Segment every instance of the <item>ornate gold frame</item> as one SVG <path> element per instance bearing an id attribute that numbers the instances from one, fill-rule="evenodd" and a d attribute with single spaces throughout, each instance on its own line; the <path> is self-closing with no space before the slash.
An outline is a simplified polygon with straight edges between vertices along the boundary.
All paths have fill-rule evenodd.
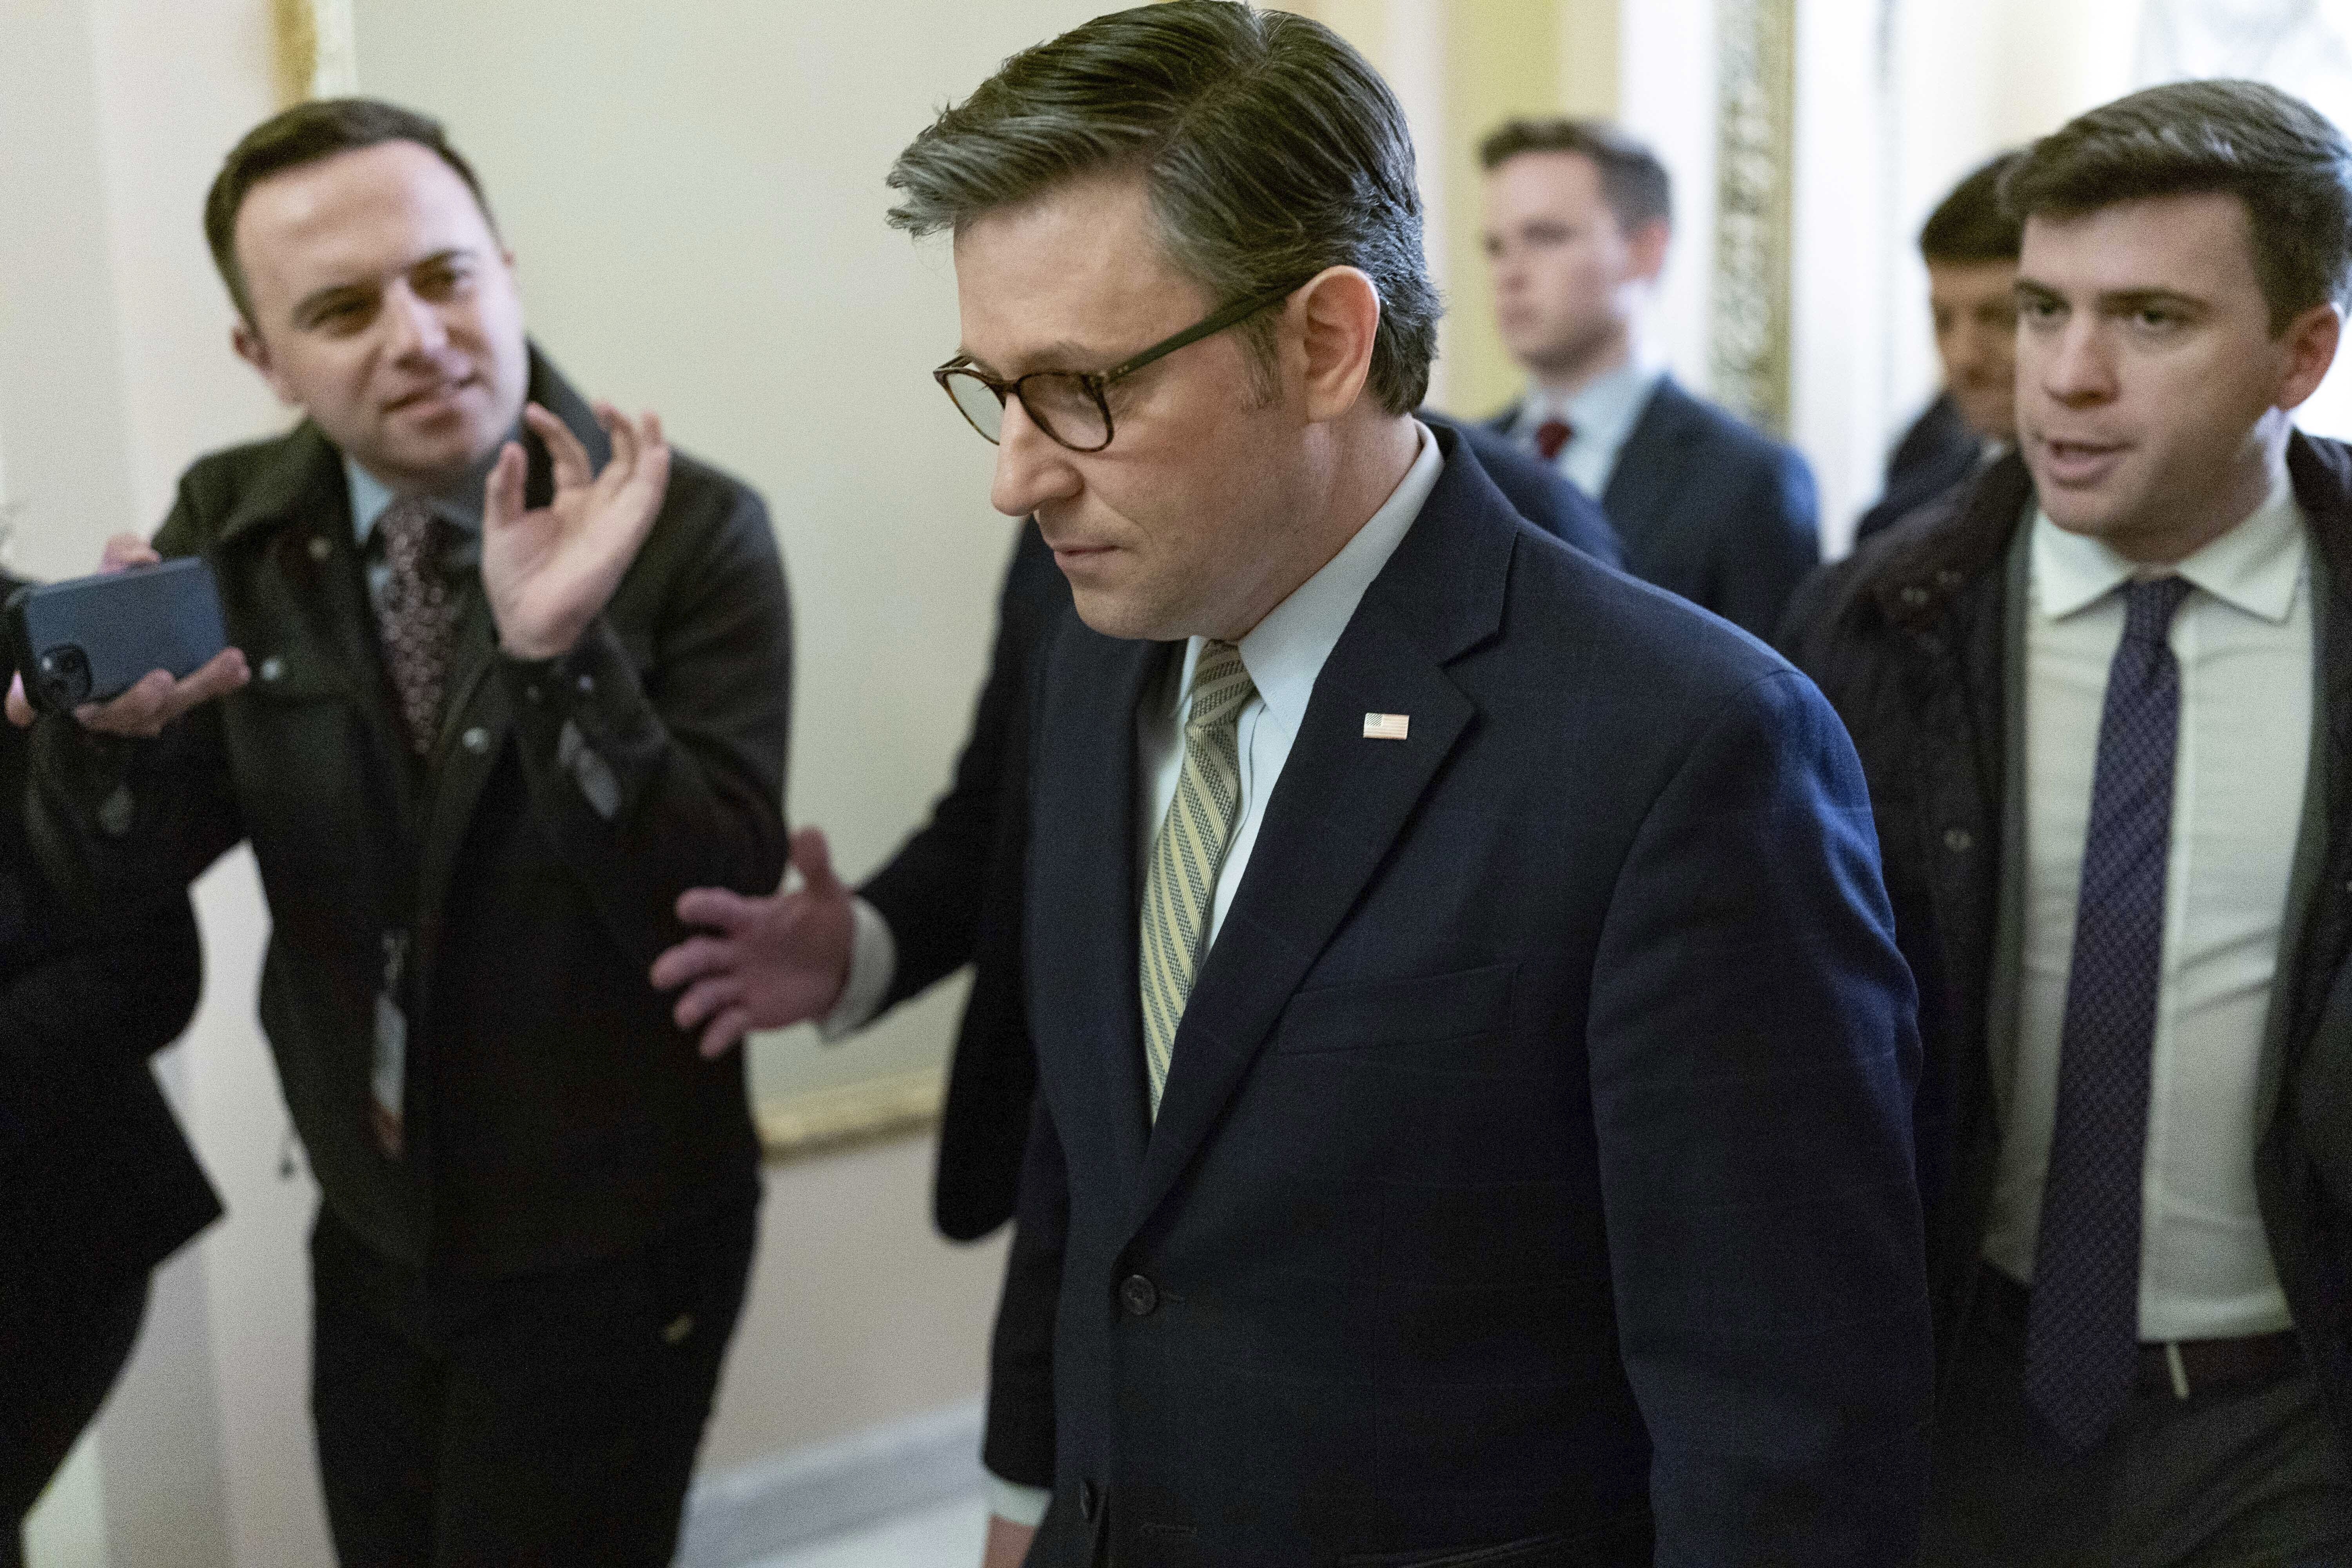
<path id="1" fill-rule="evenodd" d="M 1792 202 L 1796 0 L 1717 0 L 1718 78 L 1717 208 L 1710 328 L 1710 390 L 1717 399 L 1767 430 L 1785 435 L 1790 416 Z"/>

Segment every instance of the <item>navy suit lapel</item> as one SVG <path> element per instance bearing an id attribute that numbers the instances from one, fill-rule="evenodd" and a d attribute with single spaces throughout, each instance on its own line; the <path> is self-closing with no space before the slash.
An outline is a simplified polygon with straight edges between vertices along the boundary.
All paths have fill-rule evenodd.
<path id="1" fill-rule="evenodd" d="M 1475 707 L 1445 673 L 1444 664 L 1496 632 L 1519 521 L 1483 471 L 1472 463 L 1450 462 L 1422 514 L 1367 595 L 1318 678 L 1301 728 L 1267 808 L 1245 874 L 1185 1010 L 1130 1218 L 1139 1227 L 1189 1164 L 1303 979 L 1407 826 L 1430 784 L 1475 716 Z M 1409 714 L 1410 737 L 1402 742 L 1363 738 L 1367 712 Z M 1450 458 L 1460 446 L 1448 432 L 1439 437 Z"/>
<path id="2" fill-rule="evenodd" d="M 1094 632 L 1070 616 L 1046 661 L 1033 769 L 1025 965 L 1044 1089 L 1057 1105 L 1056 1127 L 1066 1146 L 1087 1144 L 1086 1165 L 1133 1174 L 1142 1163 L 1147 1116 L 1138 973 L 1136 718 L 1139 704 L 1165 673 L 1171 644 L 1110 638 Z"/>

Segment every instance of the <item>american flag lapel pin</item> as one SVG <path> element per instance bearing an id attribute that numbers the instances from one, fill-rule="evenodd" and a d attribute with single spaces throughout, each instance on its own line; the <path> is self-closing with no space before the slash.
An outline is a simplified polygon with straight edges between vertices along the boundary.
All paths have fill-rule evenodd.
<path id="1" fill-rule="evenodd" d="M 1409 738 L 1410 716 L 1406 714 L 1367 712 L 1364 717 L 1362 734 L 1364 739 L 1403 742 Z"/>

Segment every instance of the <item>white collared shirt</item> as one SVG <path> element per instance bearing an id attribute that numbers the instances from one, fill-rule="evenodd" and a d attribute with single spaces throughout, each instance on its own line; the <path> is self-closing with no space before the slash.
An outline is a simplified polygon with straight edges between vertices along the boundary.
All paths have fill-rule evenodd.
<path id="1" fill-rule="evenodd" d="M 1622 448 L 1664 374 L 1664 369 L 1630 361 L 1564 397 L 1533 387 L 1521 403 L 1510 434 L 1532 453 L 1536 429 L 1555 418 L 1570 425 L 1573 434 L 1553 459 L 1556 468 L 1587 495 L 1597 499 L 1606 491 Z"/>
<path id="2" fill-rule="evenodd" d="M 1219 874 L 1206 945 L 1213 946 L 1249 862 L 1265 809 L 1298 731 L 1319 672 L 1367 591 L 1423 509 L 1443 469 L 1443 456 L 1425 427 L 1417 426 L 1421 444 L 1415 461 L 1391 495 L 1335 557 L 1275 608 L 1237 646 L 1256 691 L 1237 715 L 1242 811 Z M 1204 638 L 1191 637 L 1181 663 L 1155 698 L 1148 696 L 1138 713 L 1138 889 L 1141 889 L 1150 847 L 1174 797 L 1181 767 L 1183 721 L 1189 712 L 1192 679 Z"/>
<path id="3" fill-rule="evenodd" d="M 1443 456 L 1426 427 L 1416 425 L 1420 445 L 1415 461 L 1391 495 L 1334 558 L 1262 620 L 1239 644 L 1244 663 L 1258 690 L 1237 716 L 1244 809 L 1220 875 L 1209 933 L 1212 945 L 1251 855 L 1264 811 L 1299 728 L 1316 679 L 1363 595 L 1423 507 L 1443 468 Z M 1190 683 L 1202 638 L 1193 637 L 1180 666 L 1157 695 L 1148 695 L 1137 719 L 1139 801 L 1138 889 L 1150 847 L 1174 794 L 1181 763 L 1182 717 L 1189 709 Z M 830 1043 L 869 1022 L 888 990 L 896 967 L 896 940 L 881 915 L 863 898 L 854 898 L 852 960 L 842 994 L 820 1026 L 820 1037 Z"/>
<path id="4" fill-rule="evenodd" d="M 1443 471 L 1444 457 L 1426 427 L 1416 426 L 1421 445 L 1415 461 L 1390 497 L 1338 554 L 1265 617 L 1237 646 L 1256 690 L 1236 717 L 1241 769 L 1242 812 L 1219 873 L 1203 956 L 1213 945 L 1248 866 L 1265 810 L 1295 742 L 1320 671 L 1368 590 L 1419 515 Z M 1140 894 L 1150 847 L 1176 794 L 1182 759 L 1183 721 L 1189 713 L 1192 679 L 1204 639 L 1194 636 L 1188 643 L 1183 658 L 1156 695 L 1148 693 L 1137 714 L 1138 800 L 1137 889 Z M 1034 1526 L 1042 1518 L 1051 1498 L 1048 1489 L 1020 1485 L 989 1475 L 991 1511 L 1013 1522 Z"/>
<path id="5" fill-rule="evenodd" d="M 2231 1337 L 2282 1330 L 2291 1322 L 2258 1210 L 2253 1181 L 2257 1076 L 2305 787 L 2313 711 L 2313 623 L 2306 521 L 2283 479 L 2256 512 L 2176 568 L 2194 587 L 2170 626 L 2169 642 L 2180 668 L 2180 711 L 2143 1195 L 2140 1335 L 2148 1341 Z M 2061 1040 L 2105 682 L 2125 622 L 2120 589 L 2139 569 L 2098 540 L 2065 532 L 2037 512 L 2031 539 L 2032 591 L 2026 618 L 2024 883 L 2018 1058 L 1984 1257 L 2014 1278 L 2030 1283 L 2054 1113 Z"/>
<path id="6" fill-rule="evenodd" d="M 433 509 L 454 531 L 443 569 L 457 573 L 478 565 L 483 523 L 484 485 L 503 442 L 446 492 L 434 496 Z M 374 527 L 399 494 L 346 453 L 343 465 L 354 538 L 365 563 L 365 575 L 372 601 L 381 610 L 390 574 L 390 565 L 381 553 L 370 552 Z"/>

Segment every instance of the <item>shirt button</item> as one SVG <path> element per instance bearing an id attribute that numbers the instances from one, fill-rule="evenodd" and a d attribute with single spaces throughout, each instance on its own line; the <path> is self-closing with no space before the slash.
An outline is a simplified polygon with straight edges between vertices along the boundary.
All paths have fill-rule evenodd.
<path id="1" fill-rule="evenodd" d="M 1943 836 L 1943 842 L 1948 850 L 1957 853 L 1965 853 L 1973 847 L 1974 840 L 1973 835 L 1968 830 L 1960 827 L 1947 828 Z"/>
<path id="2" fill-rule="evenodd" d="M 1144 1275 L 1130 1275 L 1120 1286 L 1119 1297 L 1122 1307 L 1131 1316 L 1141 1318 L 1152 1314 L 1159 1303 L 1159 1292 L 1153 1282 Z"/>
<path id="3" fill-rule="evenodd" d="M 282 679 L 285 669 L 283 659 L 278 656 L 272 655 L 264 658 L 259 667 L 258 673 L 261 679 L 266 682 L 276 682 Z"/>
<path id="4" fill-rule="evenodd" d="M 309 540 L 308 552 L 310 559 L 315 563 L 325 563 L 331 553 L 331 546 L 327 539 L 320 535 L 314 535 Z"/>
<path id="5" fill-rule="evenodd" d="M 460 737 L 460 743 L 467 752 L 478 755 L 488 750 L 489 739 L 487 729 L 477 726 L 467 729 Z"/>

